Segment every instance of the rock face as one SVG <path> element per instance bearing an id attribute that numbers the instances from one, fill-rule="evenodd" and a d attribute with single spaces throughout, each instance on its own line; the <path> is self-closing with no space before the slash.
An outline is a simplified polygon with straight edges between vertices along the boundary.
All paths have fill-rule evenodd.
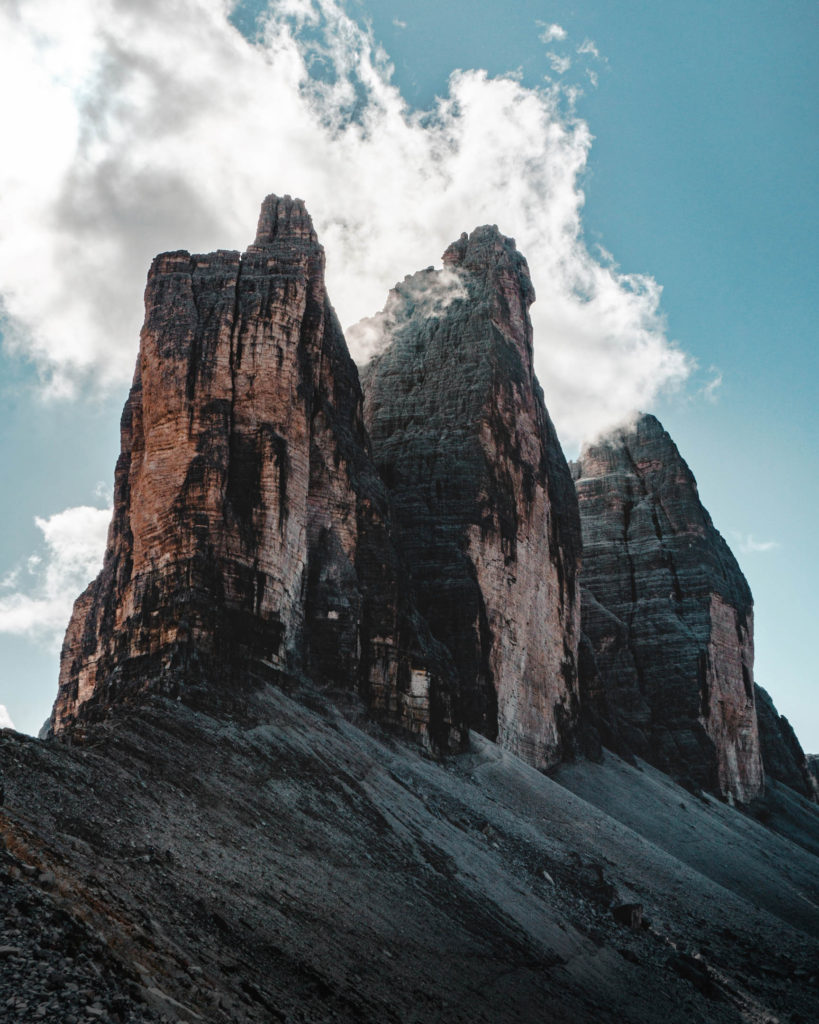
<path id="1" fill-rule="evenodd" d="M 761 752 L 765 774 L 786 785 L 812 800 L 819 800 L 819 787 L 817 787 L 806 756 L 787 718 L 779 714 L 768 692 L 755 683 L 755 693 Z"/>
<path id="2" fill-rule="evenodd" d="M 63 647 L 59 690 L 50 725 L 55 733 L 142 689 L 215 701 L 254 681 L 306 676 L 322 685 L 358 689 L 371 709 L 386 722 L 403 726 L 445 750 L 461 741 L 451 713 L 452 669 L 445 651 L 433 642 L 410 600 L 390 536 L 387 497 L 369 456 L 358 376 L 324 287 L 324 255 L 302 201 L 270 196 L 262 206 L 256 239 L 245 253 L 221 251 L 204 256 L 175 251 L 155 258 L 145 292 L 146 314 L 134 382 L 122 416 L 121 451 L 116 470 L 114 511 L 102 573 L 77 601 Z"/>
<path id="3" fill-rule="evenodd" d="M 668 434 L 653 416 L 644 415 L 630 428 L 584 450 L 573 468 L 579 502 L 583 536 L 583 648 L 580 661 L 581 696 L 604 742 L 622 751 L 635 753 L 665 771 L 746 803 L 762 791 L 763 781 L 753 682 L 753 629 L 751 592 L 732 554 L 700 502 L 694 478 Z"/>
<path id="4" fill-rule="evenodd" d="M 576 662 L 579 633 L 579 596 L 576 585 L 580 551 L 579 519 L 571 478 L 533 370 L 532 330 L 527 309 L 535 297 L 526 261 L 495 227 L 481 227 L 452 244 L 443 256 L 444 269 L 420 271 L 395 287 L 383 312 L 360 329 L 380 337 L 384 347 L 362 374 L 366 417 L 376 463 L 390 491 L 400 546 L 412 573 L 420 608 L 435 636 L 449 647 L 460 675 L 462 720 L 537 767 L 553 765 L 569 748 L 576 709 Z"/>

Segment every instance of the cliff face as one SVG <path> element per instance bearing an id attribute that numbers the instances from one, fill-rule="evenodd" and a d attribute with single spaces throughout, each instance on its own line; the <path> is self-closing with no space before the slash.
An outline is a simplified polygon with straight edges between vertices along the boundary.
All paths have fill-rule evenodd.
<path id="1" fill-rule="evenodd" d="M 787 718 L 779 714 L 769 694 L 759 685 L 755 683 L 755 693 L 762 761 L 766 775 L 788 786 L 811 800 L 819 800 L 819 788 L 810 769 L 808 760 Z"/>
<path id="2" fill-rule="evenodd" d="M 366 419 L 377 465 L 389 489 L 397 526 L 397 538 L 414 579 L 420 607 L 435 636 L 449 648 L 459 672 L 462 720 L 539 768 L 554 764 L 569 747 L 576 708 L 576 662 L 579 631 L 579 597 L 576 586 L 580 549 L 579 520 L 571 478 L 533 370 L 532 331 L 527 309 L 535 297 L 524 258 L 496 228 L 482 227 L 449 246 L 442 271 L 424 270 L 395 287 L 382 314 L 363 326 L 386 345 L 362 374 Z"/>
<path id="3" fill-rule="evenodd" d="M 222 251 L 206 255 L 170 252 L 153 261 L 145 294 L 146 316 L 133 386 L 123 413 L 121 454 L 116 469 L 114 513 L 102 573 L 77 601 L 63 648 L 59 691 L 51 720 L 56 733 L 77 719 L 103 712 L 116 701 L 143 689 L 213 701 L 255 681 L 307 675 L 321 684 L 358 689 L 377 716 L 420 734 L 444 750 L 460 742 L 452 717 L 448 655 L 433 642 L 408 596 L 390 537 L 388 501 L 368 453 L 359 380 L 324 287 L 324 255 L 302 202 L 270 196 L 263 205 L 255 241 L 244 254 Z"/>
<path id="4" fill-rule="evenodd" d="M 666 771 L 746 802 L 761 792 L 763 782 L 754 695 L 752 595 L 734 557 L 699 500 L 695 479 L 669 436 L 653 416 L 642 416 L 633 427 L 585 449 L 574 467 L 583 533 L 583 651 L 581 657 L 581 694 L 604 742 L 625 751 L 632 751 Z"/>

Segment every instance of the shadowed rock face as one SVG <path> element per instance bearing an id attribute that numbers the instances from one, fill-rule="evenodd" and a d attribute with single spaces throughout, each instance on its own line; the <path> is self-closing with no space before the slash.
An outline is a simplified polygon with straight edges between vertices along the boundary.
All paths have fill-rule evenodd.
<path id="1" fill-rule="evenodd" d="M 583 649 L 581 655 L 581 696 L 605 743 L 637 754 L 670 773 L 748 803 L 762 790 L 763 780 L 754 696 L 752 596 L 739 566 L 699 500 L 695 479 L 668 434 L 653 416 L 644 415 L 632 427 L 585 449 L 573 467 L 580 508 L 583 536 Z"/>
<path id="2" fill-rule="evenodd" d="M 787 718 L 779 714 L 768 692 L 756 683 L 755 692 L 761 753 L 766 776 L 776 779 L 810 799 L 815 800 L 819 797 L 819 789 L 810 770 L 807 758 Z"/>
<path id="3" fill-rule="evenodd" d="M 263 203 L 256 239 L 244 254 L 222 251 L 203 256 L 174 251 L 155 258 L 145 292 L 146 315 L 134 382 L 123 413 L 121 453 L 116 470 L 114 513 L 102 572 L 77 601 L 62 652 L 59 692 L 52 715 L 52 731 L 58 732 L 79 718 L 102 713 L 121 699 L 143 689 L 202 698 L 208 705 L 255 681 L 306 674 L 321 684 L 358 689 L 381 720 L 404 726 L 445 750 L 461 740 L 452 724 L 448 654 L 432 641 L 408 596 L 390 537 L 387 499 L 368 452 L 358 377 L 324 287 L 324 255 L 302 201 L 271 196 Z"/>
<path id="4" fill-rule="evenodd" d="M 444 255 L 444 270 L 418 272 L 394 288 L 382 313 L 362 327 L 386 345 L 362 374 L 366 417 L 376 463 L 390 491 L 401 548 L 412 574 L 421 610 L 435 635 L 452 653 L 459 675 L 464 721 L 537 767 L 553 765 L 570 746 L 576 703 L 576 663 L 580 606 L 576 584 L 580 550 L 579 521 L 571 478 L 533 370 L 532 331 L 527 309 L 535 297 L 525 260 L 495 227 L 482 227 L 451 245 Z"/>

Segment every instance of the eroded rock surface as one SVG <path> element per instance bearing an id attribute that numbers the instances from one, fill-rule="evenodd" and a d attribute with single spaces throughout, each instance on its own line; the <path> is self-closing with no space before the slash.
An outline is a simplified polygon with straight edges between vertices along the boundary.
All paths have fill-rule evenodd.
<path id="1" fill-rule="evenodd" d="M 756 683 L 755 693 L 761 752 L 766 777 L 772 777 L 812 800 L 819 800 L 819 789 L 810 770 L 808 760 L 787 718 L 778 712 L 769 693 Z"/>
<path id="2" fill-rule="evenodd" d="M 641 757 L 672 774 L 747 803 L 761 792 L 763 781 L 753 682 L 753 597 L 736 560 L 700 502 L 694 477 L 668 434 L 654 416 L 643 415 L 635 425 L 584 449 L 573 469 L 579 501 L 583 536 L 583 650 L 581 656 L 581 695 L 606 744 Z"/>
<path id="3" fill-rule="evenodd" d="M 539 768 L 554 764 L 569 748 L 576 709 L 576 661 L 579 632 L 579 602 L 576 583 L 580 551 L 579 521 L 571 478 L 533 370 L 532 329 L 527 310 L 535 295 L 525 259 L 495 227 L 480 227 L 446 249 L 443 271 L 425 270 L 407 278 L 392 291 L 384 311 L 359 329 L 380 338 L 383 347 L 362 374 L 366 416 L 376 463 L 390 491 L 400 546 L 412 573 L 421 609 L 433 632 L 450 649 L 459 673 L 464 721 Z"/>
<path id="4" fill-rule="evenodd" d="M 208 705 L 259 679 L 283 680 L 303 673 L 319 684 L 358 689 L 381 720 L 404 726 L 443 750 L 461 742 L 452 718 L 448 655 L 430 638 L 407 593 L 389 531 L 386 494 L 369 456 L 358 376 L 324 287 L 324 255 L 302 201 L 271 196 L 263 203 L 256 239 L 245 253 L 222 251 L 201 256 L 178 251 L 158 256 L 150 270 L 145 296 L 146 316 L 133 386 L 123 413 L 121 453 L 116 470 L 114 511 L 102 573 L 77 601 L 63 648 L 59 692 L 51 720 L 55 733 L 142 690 L 202 698 Z"/>

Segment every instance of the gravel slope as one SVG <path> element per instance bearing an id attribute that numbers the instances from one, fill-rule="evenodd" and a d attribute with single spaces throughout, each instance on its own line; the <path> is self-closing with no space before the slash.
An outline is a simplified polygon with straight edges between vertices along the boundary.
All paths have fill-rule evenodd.
<path id="1" fill-rule="evenodd" d="M 478 1022 L 806 1022 L 819 1019 L 819 859 L 726 804 L 696 798 L 651 769 L 636 770 L 609 756 L 603 765 L 577 762 L 549 778 L 477 735 L 468 754 L 436 762 L 368 723 L 354 704 L 343 710 L 312 691 L 289 694 L 270 688 L 230 721 L 158 699 L 78 735 L 72 746 L 0 732 L 0 762 L 5 778 L 0 875 L 0 1020 L 105 1021 Z M 618 924 L 611 907 L 642 903 L 643 927 Z"/>

